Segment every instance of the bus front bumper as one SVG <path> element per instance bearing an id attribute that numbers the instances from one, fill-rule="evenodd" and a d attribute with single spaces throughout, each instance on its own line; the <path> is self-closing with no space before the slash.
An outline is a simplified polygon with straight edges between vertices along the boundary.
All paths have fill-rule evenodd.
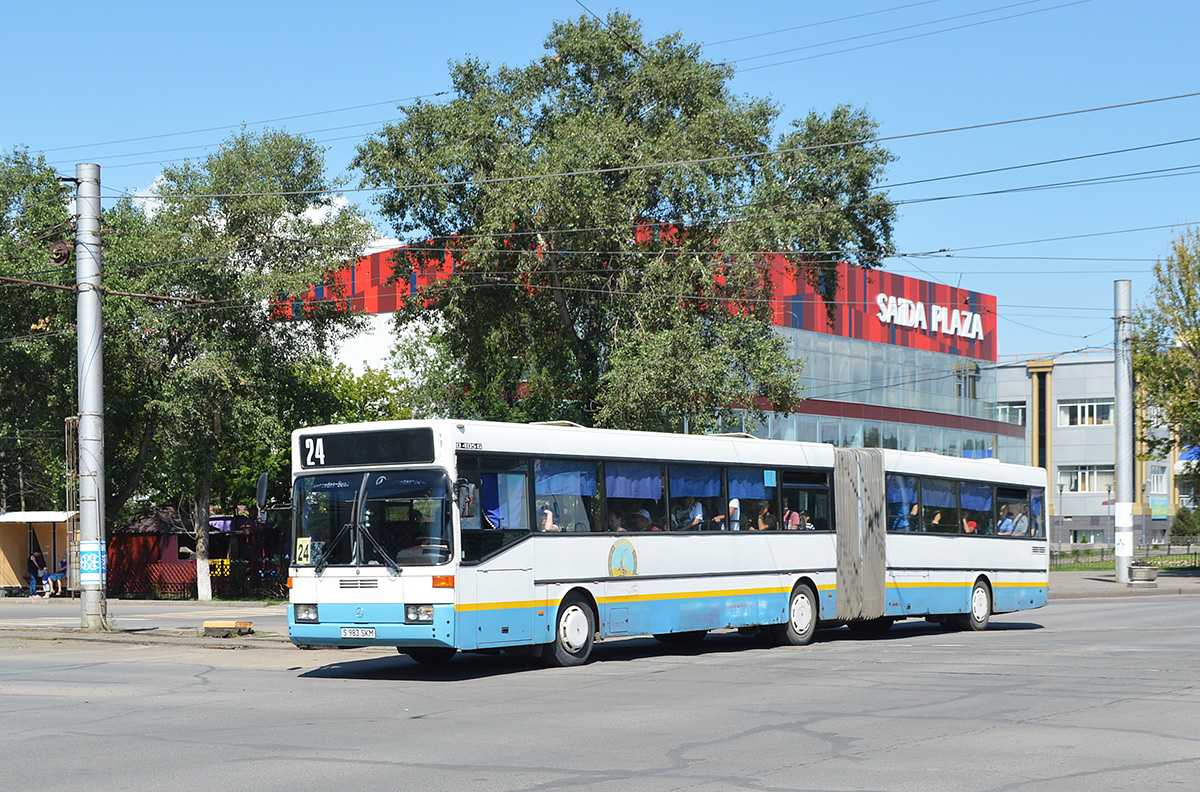
<path id="1" fill-rule="evenodd" d="M 296 646 L 333 646 L 348 647 L 393 646 L 401 648 L 438 647 L 454 647 L 454 604 L 435 604 L 431 621 L 406 622 L 404 604 L 388 604 L 352 605 L 326 603 L 317 606 L 318 621 L 296 619 L 296 604 L 288 605 L 288 622 L 289 638 Z"/>

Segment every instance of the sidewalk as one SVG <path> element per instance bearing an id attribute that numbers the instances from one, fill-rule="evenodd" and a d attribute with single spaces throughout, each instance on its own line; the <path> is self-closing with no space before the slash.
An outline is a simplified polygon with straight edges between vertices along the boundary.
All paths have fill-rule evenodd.
<path id="1" fill-rule="evenodd" d="M 286 605 L 255 602 L 126 600 L 110 599 L 106 601 L 108 630 L 103 632 L 87 632 L 81 629 L 82 607 L 79 598 L 2 597 L 0 601 L 0 641 L 19 638 L 49 640 L 81 640 L 149 644 L 166 642 L 220 648 L 246 648 L 258 646 L 288 646 Z M 224 638 L 204 636 L 203 631 L 204 622 L 252 622 L 253 633 Z"/>
<path id="2" fill-rule="evenodd" d="M 246 602 L 148 601 L 109 599 L 107 603 L 109 632 L 86 632 L 81 629 L 81 605 L 77 598 L 48 599 L 21 597 L 0 597 L 0 641 L 25 640 L 82 640 L 142 644 L 171 643 L 219 648 L 288 647 L 286 605 Z M 1135 589 L 1115 582 L 1115 572 L 1083 572 L 1051 571 L 1049 600 L 1200 594 L 1200 570 L 1160 570 L 1156 589 Z M 226 638 L 204 637 L 202 628 L 205 621 L 248 621 L 253 623 L 253 634 Z"/>
<path id="3" fill-rule="evenodd" d="M 1132 588 L 1116 582 L 1115 572 L 1073 571 L 1050 571 L 1050 600 L 1104 597 L 1118 597 L 1193 594 L 1200 594 L 1200 570 L 1187 569 L 1183 570 L 1159 569 L 1156 588 Z"/>

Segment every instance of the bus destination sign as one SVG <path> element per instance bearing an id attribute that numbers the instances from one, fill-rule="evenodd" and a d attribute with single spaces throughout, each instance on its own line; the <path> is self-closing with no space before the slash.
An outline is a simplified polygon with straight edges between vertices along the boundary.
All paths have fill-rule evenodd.
<path id="1" fill-rule="evenodd" d="M 434 462 L 434 449 L 433 432 L 430 428 L 408 429 L 356 432 L 342 432 L 326 434 L 301 434 L 299 439 L 300 463 L 303 469 L 396 464 L 429 463 Z"/>

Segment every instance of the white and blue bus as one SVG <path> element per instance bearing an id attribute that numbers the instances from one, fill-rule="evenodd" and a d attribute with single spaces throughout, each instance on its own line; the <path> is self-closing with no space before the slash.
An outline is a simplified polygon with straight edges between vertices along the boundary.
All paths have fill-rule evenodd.
<path id="1" fill-rule="evenodd" d="M 1046 472 L 1039 468 L 883 449 L 856 449 L 737 436 L 700 436 L 590 429 L 572 425 L 436 420 L 353 424 L 300 429 L 293 434 L 293 522 L 289 618 L 290 640 L 300 646 L 394 646 L 421 663 L 445 662 L 458 651 L 527 651 L 560 666 L 587 662 L 595 640 L 649 634 L 666 642 L 700 640 L 708 631 L 734 627 L 785 645 L 807 645 L 819 625 L 886 630 L 895 620 L 918 617 L 969 630 L 985 630 L 991 614 L 1040 607 L 1047 603 L 1049 554 L 1045 526 Z"/>

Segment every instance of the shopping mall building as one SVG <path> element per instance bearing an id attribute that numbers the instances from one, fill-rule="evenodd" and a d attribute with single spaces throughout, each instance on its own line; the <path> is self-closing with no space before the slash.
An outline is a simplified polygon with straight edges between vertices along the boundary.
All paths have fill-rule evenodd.
<path id="1" fill-rule="evenodd" d="M 776 297 L 774 322 L 794 358 L 804 360 L 803 381 L 805 399 L 791 415 L 773 415 L 755 433 L 778 439 L 827 442 L 842 446 L 898 448 L 969 457 L 988 457 L 1018 463 L 1027 462 L 1025 428 L 997 419 L 996 297 L 882 271 L 873 271 L 842 264 L 841 284 L 833 309 L 802 279 L 787 275 L 781 266 L 773 272 Z M 449 260 L 425 266 L 392 282 L 391 249 L 361 258 L 347 278 L 350 309 L 380 316 L 392 312 L 409 291 L 453 267 Z M 382 364 L 391 345 L 386 322 L 375 322 L 375 332 L 342 349 L 340 360 L 353 367 Z"/>

